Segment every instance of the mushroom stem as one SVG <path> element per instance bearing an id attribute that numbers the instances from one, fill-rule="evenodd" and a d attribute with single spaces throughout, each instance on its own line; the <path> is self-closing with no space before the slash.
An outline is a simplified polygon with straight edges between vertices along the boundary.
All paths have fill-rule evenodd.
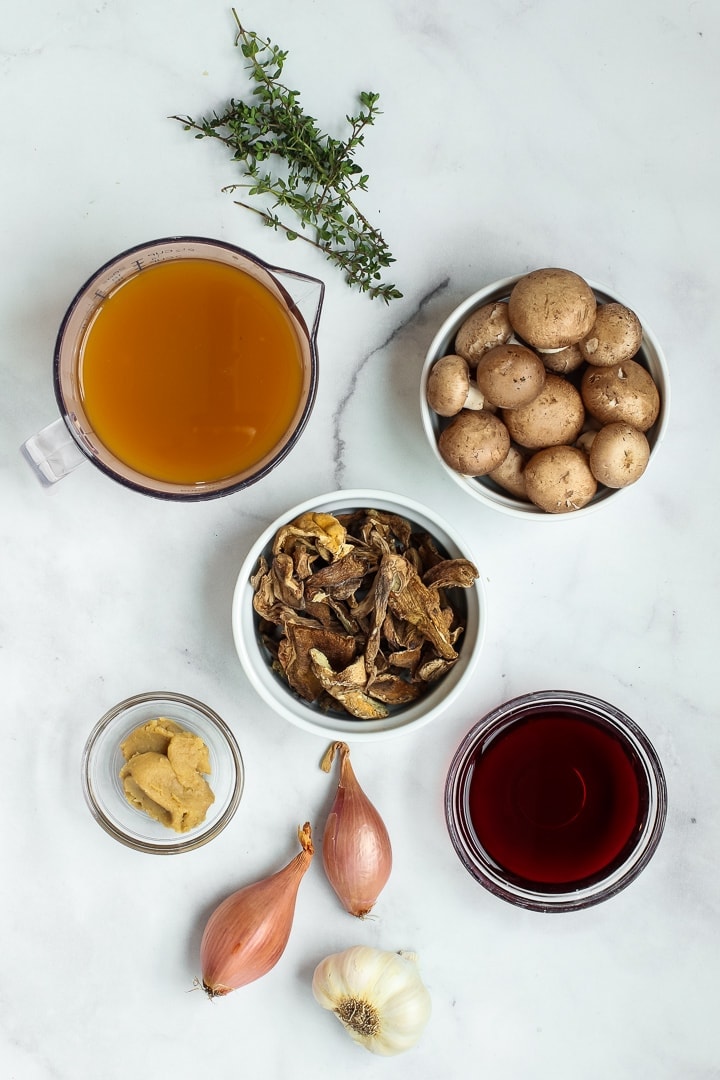
<path id="1" fill-rule="evenodd" d="M 466 409 L 479 410 L 483 408 L 485 404 L 485 398 L 481 391 L 474 385 L 470 383 L 467 396 L 463 406 Z"/>

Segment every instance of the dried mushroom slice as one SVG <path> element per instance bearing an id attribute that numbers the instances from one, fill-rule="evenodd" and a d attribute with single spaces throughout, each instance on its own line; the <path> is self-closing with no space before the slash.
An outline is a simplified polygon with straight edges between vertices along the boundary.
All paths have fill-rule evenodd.
<path id="1" fill-rule="evenodd" d="M 326 655 L 331 663 L 339 667 L 346 667 L 351 661 L 355 652 L 355 643 L 354 638 L 332 630 L 296 625 L 288 625 L 286 635 L 278 645 L 278 661 L 290 686 L 307 701 L 317 701 L 323 692 L 323 685 L 314 673 L 310 653 L 314 648 Z"/>
<path id="2" fill-rule="evenodd" d="M 304 581 L 312 575 L 314 566 L 319 556 L 317 550 L 313 547 L 297 545 L 292 552 L 292 556 L 295 575 L 299 581 Z"/>
<path id="3" fill-rule="evenodd" d="M 399 515 L 373 509 L 359 510 L 347 515 L 339 515 L 339 519 L 344 525 L 348 533 L 359 539 L 370 548 L 384 552 L 403 551 L 409 546 L 412 533 L 412 528 L 409 522 Z"/>
<path id="4" fill-rule="evenodd" d="M 449 672 L 456 662 L 456 660 L 445 660 L 439 657 L 435 657 L 419 665 L 416 671 L 416 678 L 423 683 L 431 683 L 436 681 Z"/>
<path id="5" fill-rule="evenodd" d="M 367 573 L 377 565 L 377 558 L 371 553 L 354 550 L 349 553 L 320 568 L 311 574 L 305 583 L 305 594 L 308 600 L 320 601 L 328 597 L 344 600 L 348 599 L 361 589 Z"/>
<path id="6" fill-rule="evenodd" d="M 423 650 L 421 645 L 416 647 L 390 653 L 388 657 L 388 662 L 392 668 L 408 672 L 411 678 L 414 678 L 416 669 L 422 658 Z"/>
<path id="7" fill-rule="evenodd" d="M 406 588 L 412 569 L 402 556 L 385 554 L 383 557 L 364 605 L 369 607 L 368 613 L 371 627 L 367 638 L 365 650 L 365 665 L 369 674 L 373 673 L 376 658 L 381 645 L 381 636 L 390 597 Z"/>
<path id="8" fill-rule="evenodd" d="M 391 594 L 389 604 L 394 614 L 415 626 L 432 645 L 440 656 L 445 659 L 455 659 L 457 655 L 451 642 L 446 622 L 443 616 L 437 591 L 426 587 L 418 576 L 417 572 L 413 570 L 408 580 L 406 587 L 399 591 Z"/>
<path id="9" fill-rule="evenodd" d="M 446 559 L 429 568 L 422 576 L 423 583 L 427 586 L 437 589 L 445 589 L 453 587 L 470 588 L 478 576 L 478 571 L 474 564 L 468 560 L 462 559 Z"/>
<path id="10" fill-rule="evenodd" d="M 422 646 L 424 641 L 423 636 L 417 628 L 411 624 L 395 617 L 392 612 L 387 611 L 383 628 L 383 636 L 388 649 L 399 651 L 413 650 Z"/>
<path id="11" fill-rule="evenodd" d="M 302 614 L 295 609 L 277 599 L 273 587 L 271 574 L 266 574 L 258 584 L 258 589 L 253 597 L 253 608 L 262 620 L 282 627 L 289 623 L 304 623 L 308 625 L 321 625 L 318 620 Z"/>
<path id="12" fill-rule="evenodd" d="M 278 608 L 278 603 L 272 575 L 268 569 L 265 560 L 261 560 L 261 565 L 251 581 L 254 589 L 253 598 L 253 608 L 260 617 L 270 622 L 276 622 L 275 614 Z"/>
<path id="13" fill-rule="evenodd" d="M 326 598 L 317 602 L 310 600 L 306 600 L 305 611 L 308 616 L 315 620 L 321 625 L 328 628 L 343 629 L 348 633 L 355 633 L 357 628 L 350 625 L 345 618 L 344 609 L 341 605 L 337 613 L 334 604 Z"/>
<path id="14" fill-rule="evenodd" d="M 346 541 L 346 529 L 335 516 L 325 513 L 307 512 L 288 525 L 279 530 L 273 545 L 273 554 L 292 550 L 298 542 L 303 543 L 312 540 L 319 554 L 328 561 L 348 553 L 352 548 Z"/>
<path id="15" fill-rule="evenodd" d="M 325 690 L 345 707 L 353 715 L 361 719 L 384 719 L 388 714 L 388 709 L 382 704 L 372 700 L 365 691 L 366 677 L 364 660 L 361 656 L 350 666 L 339 672 L 334 671 L 323 653 L 316 649 L 311 649 L 310 654 L 313 670 Z"/>
<path id="16" fill-rule="evenodd" d="M 387 673 L 375 677 L 367 688 L 369 696 L 386 704 L 394 706 L 408 704 L 418 699 L 423 691 L 422 686 L 418 683 L 409 682 L 400 676 Z"/>
<path id="17" fill-rule="evenodd" d="M 295 566 L 293 558 L 289 555 L 280 553 L 274 558 L 271 571 L 273 591 L 279 601 L 295 609 L 302 609 L 305 604 L 305 597 L 303 584 L 295 575 Z"/>
<path id="18" fill-rule="evenodd" d="M 257 568 L 250 578 L 250 583 L 254 593 L 257 592 L 263 580 L 268 573 L 269 565 L 267 559 L 263 556 L 259 556 Z"/>
<path id="19" fill-rule="evenodd" d="M 413 546 L 420 560 L 423 569 L 423 573 L 437 564 L 442 562 L 448 557 L 440 551 L 435 540 L 427 533 L 418 534 L 413 537 Z"/>

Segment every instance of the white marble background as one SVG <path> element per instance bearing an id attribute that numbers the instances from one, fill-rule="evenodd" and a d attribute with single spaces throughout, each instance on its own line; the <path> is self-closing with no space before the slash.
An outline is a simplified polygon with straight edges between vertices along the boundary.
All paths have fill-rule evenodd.
<path id="1" fill-rule="evenodd" d="M 167 115 L 203 112 L 247 88 L 228 6 L 218 0 L 35 0 L 5 7 L 0 35 L 2 104 L 1 469 L 2 884 L 0 888 L 0 1075 L 7 1080 L 51 1080 L 342 1076 L 487 1077 L 493 1080 L 709 1080 L 720 1076 L 720 847 L 720 733 L 718 711 L 718 436 L 720 10 L 714 0 L 545 0 L 305 2 L 245 0 L 242 21 L 290 51 L 286 75 L 325 128 L 339 124 L 362 88 L 380 91 L 384 111 L 360 158 L 372 178 L 365 205 L 387 234 L 404 299 L 387 307 L 353 293 L 315 252 L 264 230 L 219 190 L 235 176 L 220 147 L 192 141 Z M 393 487 L 434 507 L 463 534 L 482 571 L 489 602 L 489 638 L 473 685 L 439 722 L 408 738 L 356 749 L 355 769 L 387 819 L 396 854 L 394 874 L 372 919 L 360 924 L 340 911 L 318 867 L 302 883 L 291 943 L 277 968 L 263 980 L 213 1005 L 192 989 L 203 920 L 220 896 L 281 866 L 295 851 L 294 828 L 307 817 L 321 825 L 331 786 L 317 764 L 325 743 L 278 719 L 253 693 L 234 654 L 229 625 L 230 596 L 239 564 L 256 535 L 282 510 L 318 492 L 357 486 Z M 261 486 L 218 502 L 177 506 L 134 495 L 85 465 L 47 496 L 19 455 L 21 442 L 56 416 L 50 373 L 53 339 L 66 306 L 82 280 L 116 252 L 147 239 L 181 232 L 219 237 L 326 280 L 327 295 L 320 333 L 321 383 L 315 412 L 297 450 Z M 423 439 L 416 390 L 424 352 L 439 323 L 463 297 L 496 278 L 544 265 L 566 265 L 632 299 L 663 344 L 671 370 L 673 420 L 656 462 L 633 492 L 585 519 L 521 523 L 474 504 L 444 476 Z M 595 693 L 629 712 L 654 740 L 666 768 L 670 802 L 664 841 L 646 872 L 620 897 L 584 913 L 547 917 L 514 909 L 473 883 L 451 851 L 440 808 L 444 775 L 454 748 L 476 718 L 503 699 L 529 690 L 560 687 Z M 245 758 L 248 785 L 237 817 L 218 840 L 193 854 L 166 859 L 136 854 L 106 837 L 86 811 L 79 783 L 80 754 L 91 725 L 117 700 L 154 687 L 203 698 L 233 725 Z M 311 971 L 324 954 L 357 943 L 417 950 L 435 1012 L 418 1048 L 385 1063 L 356 1048 L 310 994 Z"/>

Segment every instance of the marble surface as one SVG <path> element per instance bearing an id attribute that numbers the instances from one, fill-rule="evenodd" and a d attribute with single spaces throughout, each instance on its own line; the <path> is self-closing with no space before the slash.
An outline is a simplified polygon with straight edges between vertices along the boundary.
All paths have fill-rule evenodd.
<path id="1" fill-rule="evenodd" d="M 220 147 L 192 141 L 168 115 L 203 112 L 247 89 L 228 6 L 216 0 L 74 0 L 64 5 L 35 0 L 4 19 L 0 76 L 3 104 L 2 444 L 1 629 L 3 882 L 0 892 L 0 1074 L 8 1080 L 230 1077 L 413 1076 L 423 1080 L 476 1074 L 499 1080 L 707 1080 L 720 1076 L 717 972 L 720 965 L 720 728 L 718 723 L 717 404 L 712 375 L 720 330 L 718 95 L 720 10 L 714 0 L 608 0 L 602 5 L 524 0 L 335 3 L 246 0 L 242 20 L 290 51 L 286 75 L 325 128 L 340 123 L 362 89 L 379 90 L 383 112 L 360 158 L 372 179 L 364 205 L 388 238 L 403 299 L 385 307 L 350 291 L 318 254 L 264 230 L 219 190 L 235 176 Z M 278 718 L 253 692 L 236 658 L 230 631 L 230 598 L 240 563 L 256 536 L 285 508 L 320 492 L 362 485 L 398 490 L 431 506 L 463 535 L 482 572 L 488 598 L 488 638 L 473 683 L 442 718 L 411 737 L 356 748 L 355 769 L 387 820 L 395 848 L 395 871 L 373 917 L 360 924 L 339 909 L 318 864 L 303 882 L 288 950 L 271 974 L 222 1002 L 193 991 L 203 920 L 224 894 L 283 865 L 295 851 L 294 829 L 307 817 L 321 827 L 331 787 L 317 766 L 325 743 Z M 321 380 L 315 411 L 298 447 L 264 483 L 211 504 L 175 505 L 135 495 L 85 465 L 47 494 L 18 452 L 22 441 L 56 417 L 50 371 L 57 324 L 80 283 L 114 253 L 147 239 L 181 233 L 218 237 L 325 280 L 327 290 L 319 337 Z M 520 522 L 470 501 L 441 471 L 422 435 L 417 386 L 424 353 L 439 324 L 463 297 L 498 278 L 544 265 L 565 265 L 633 300 L 665 347 L 674 398 L 669 432 L 649 472 L 631 493 L 582 520 Z M 474 884 L 451 851 L 442 816 L 443 777 L 458 741 L 483 712 L 515 694 L 546 687 L 586 690 L 628 711 L 654 741 L 667 773 L 670 815 L 659 851 L 639 880 L 613 900 L 582 913 L 547 916 L 517 910 Z M 225 717 L 239 739 L 247 770 L 246 794 L 230 827 L 205 849 L 168 859 L 138 854 L 109 839 L 86 811 L 79 780 L 82 745 L 99 715 L 127 695 L 158 687 L 199 697 Z M 310 974 L 324 954 L 360 943 L 418 952 L 434 1013 L 418 1048 L 390 1063 L 366 1055 L 311 998 Z"/>

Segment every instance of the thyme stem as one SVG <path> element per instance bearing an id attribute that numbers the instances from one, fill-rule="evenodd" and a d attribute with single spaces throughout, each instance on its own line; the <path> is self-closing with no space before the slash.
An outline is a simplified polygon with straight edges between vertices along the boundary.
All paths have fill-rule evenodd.
<path id="1" fill-rule="evenodd" d="M 250 101 L 231 99 L 223 112 L 214 112 L 196 121 L 188 116 L 172 116 L 199 139 L 214 138 L 227 146 L 244 179 L 222 189 L 228 192 L 245 189 L 248 197 L 262 199 L 261 207 L 238 199 L 235 204 L 258 214 L 266 226 L 284 233 L 288 240 L 300 238 L 320 249 L 328 260 L 342 269 L 348 284 L 386 303 L 402 295 L 393 284 L 383 281 L 383 272 L 395 261 L 379 229 L 373 226 L 355 202 L 355 192 L 366 191 L 369 178 L 355 160 L 355 152 L 364 145 L 365 128 L 373 125 L 379 113 L 377 92 L 361 91 L 357 114 L 345 116 L 351 130 L 343 141 L 321 131 L 315 119 L 302 110 L 298 92 L 288 87 L 280 78 L 288 54 L 270 41 L 243 27 L 236 11 L 231 9 L 238 28 L 234 44 L 240 47 L 254 84 Z M 294 225 L 283 219 L 287 212 Z"/>

